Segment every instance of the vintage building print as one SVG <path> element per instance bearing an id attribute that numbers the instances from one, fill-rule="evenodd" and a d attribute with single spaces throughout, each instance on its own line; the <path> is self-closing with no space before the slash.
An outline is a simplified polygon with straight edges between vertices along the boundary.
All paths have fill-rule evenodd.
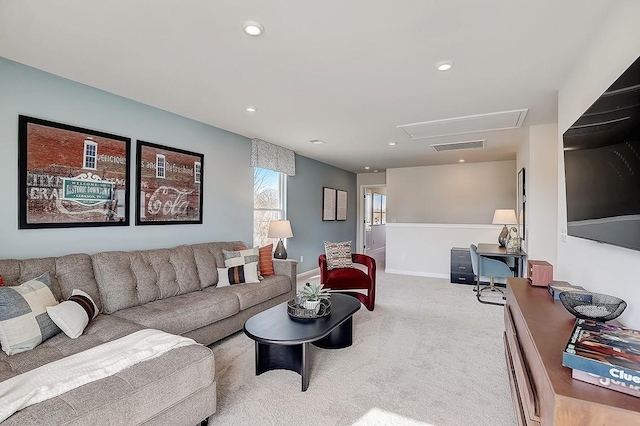
<path id="1" fill-rule="evenodd" d="M 130 139 L 123 137 L 23 116 L 19 116 L 20 133 L 20 198 L 19 225 L 21 229 L 28 228 L 128 225 L 128 179 Z"/>
<path id="2" fill-rule="evenodd" d="M 153 224 L 195 224 L 202 223 L 202 199 L 203 155 L 191 152 L 145 142 L 137 141 L 137 168 L 136 225 Z"/>

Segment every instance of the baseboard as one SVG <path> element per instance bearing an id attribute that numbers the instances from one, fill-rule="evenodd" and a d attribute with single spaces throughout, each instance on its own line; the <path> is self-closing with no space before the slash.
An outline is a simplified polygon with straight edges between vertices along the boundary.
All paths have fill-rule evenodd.
<path id="1" fill-rule="evenodd" d="M 299 281 L 307 279 L 321 275 L 320 274 L 320 269 L 318 268 L 314 268 L 314 269 L 304 272 L 299 273 L 296 277 L 298 282 Z"/>
<path id="2" fill-rule="evenodd" d="M 393 269 L 386 268 L 384 272 L 387 273 L 403 275 L 417 276 L 435 278 L 444 278 L 449 279 L 451 275 L 447 274 L 440 274 L 436 273 L 424 272 L 405 270 Z"/>

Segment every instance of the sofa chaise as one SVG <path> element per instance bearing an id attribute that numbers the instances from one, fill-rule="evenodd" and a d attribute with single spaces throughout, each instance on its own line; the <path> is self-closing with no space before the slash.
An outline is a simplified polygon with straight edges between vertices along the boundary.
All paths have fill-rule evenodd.
<path id="1" fill-rule="evenodd" d="M 78 339 L 70 339 L 62 332 L 31 350 L 9 356 L 0 351 L 0 382 L 35 368 L 146 328 L 151 328 L 191 338 L 202 345 L 192 345 L 174 349 L 154 359 L 137 364 L 114 375 L 85 385 L 17 412 L 6 420 L 2 425 L 197 425 L 216 411 L 216 386 L 214 357 L 209 345 L 242 329 L 244 322 L 253 315 L 296 296 L 296 261 L 274 259 L 275 274 L 255 283 L 218 287 L 218 268 L 224 267 L 223 249 L 231 251 L 244 243 L 237 241 L 205 243 L 142 251 L 116 251 L 23 260 L 0 260 L 0 273 L 6 285 L 18 285 L 49 271 L 54 296 L 59 300 L 68 299 L 74 289 L 82 290 L 92 297 L 101 313 L 91 322 Z"/>

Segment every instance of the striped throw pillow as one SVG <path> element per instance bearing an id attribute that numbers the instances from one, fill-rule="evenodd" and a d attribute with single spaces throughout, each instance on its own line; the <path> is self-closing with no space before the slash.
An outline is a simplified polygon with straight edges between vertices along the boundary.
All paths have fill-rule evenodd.
<path id="1" fill-rule="evenodd" d="M 74 289 L 70 298 L 56 306 L 51 307 L 47 307 L 47 312 L 56 325 L 69 337 L 74 339 L 79 337 L 92 319 L 98 315 L 98 309 L 91 297 L 86 293 L 81 290 Z"/>
<path id="2" fill-rule="evenodd" d="M 351 241 L 335 243 L 324 241 L 327 264 L 327 269 L 329 270 L 337 268 L 352 268 L 353 266 L 351 254 Z"/>
<path id="3" fill-rule="evenodd" d="M 269 244 L 269 245 L 259 248 L 259 276 L 263 277 L 275 275 L 273 264 L 273 244 Z M 236 251 L 245 250 L 249 249 L 245 246 L 236 246 L 235 249 Z"/>

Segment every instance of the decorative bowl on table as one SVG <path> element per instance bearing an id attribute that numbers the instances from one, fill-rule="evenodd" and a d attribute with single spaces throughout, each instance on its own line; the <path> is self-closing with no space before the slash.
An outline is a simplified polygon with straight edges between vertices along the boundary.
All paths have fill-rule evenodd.
<path id="1" fill-rule="evenodd" d="M 287 304 L 287 311 L 290 317 L 297 319 L 314 319 L 323 317 L 329 315 L 331 312 L 331 303 L 329 299 L 320 301 L 316 308 L 312 309 L 307 309 L 304 303 L 297 296 L 296 298 L 289 300 Z"/>
<path id="2" fill-rule="evenodd" d="M 616 297 L 604 294 L 580 291 L 569 291 L 559 293 L 560 300 L 565 308 L 573 315 L 577 318 L 602 322 L 612 320 L 621 315 L 626 308 L 627 304 L 624 300 Z"/>

